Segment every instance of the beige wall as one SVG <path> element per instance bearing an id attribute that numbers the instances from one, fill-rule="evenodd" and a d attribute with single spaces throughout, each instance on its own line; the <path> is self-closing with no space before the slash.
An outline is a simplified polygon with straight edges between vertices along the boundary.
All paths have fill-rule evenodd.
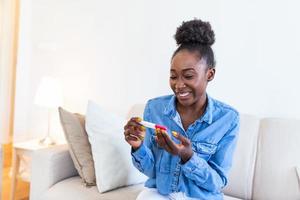
<path id="1" fill-rule="evenodd" d="M 297 88 L 300 83 L 298 78 L 300 60 L 296 58 L 300 53 L 299 25 L 298 2 L 290 0 L 284 1 L 259 0 L 249 1 L 232 0 L 228 1 L 210 1 L 198 0 L 182 1 L 178 0 L 154 1 L 146 1 L 134 0 L 129 1 L 115 0 L 108 1 L 90 0 L 62 0 L 42 1 L 23 0 L 21 4 L 20 43 L 17 74 L 17 95 L 15 123 L 15 136 L 20 140 L 32 137 L 41 136 L 46 129 L 46 112 L 32 103 L 39 82 L 43 76 L 49 75 L 60 79 L 63 85 L 65 100 L 65 107 L 70 110 L 84 113 L 88 98 L 92 99 L 110 110 L 124 115 L 131 104 L 143 102 L 152 97 L 171 93 L 168 84 L 170 58 L 175 48 L 175 42 L 173 38 L 176 28 L 183 20 L 188 20 L 196 17 L 210 21 L 216 33 L 216 42 L 214 46 L 217 60 L 217 72 L 216 77 L 209 87 L 208 91 L 210 95 L 226 102 L 236 107 L 240 112 L 266 116 L 300 118 L 300 106 L 295 106 L 300 100 L 300 95 Z M 57 120 L 53 128 L 53 133 L 62 134 Z"/>

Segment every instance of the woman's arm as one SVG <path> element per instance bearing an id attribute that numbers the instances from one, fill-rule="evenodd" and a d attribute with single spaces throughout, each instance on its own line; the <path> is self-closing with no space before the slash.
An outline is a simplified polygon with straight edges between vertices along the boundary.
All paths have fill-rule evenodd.
<path id="1" fill-rule="evenodd" d="M 146 128 L 146 133 L 145 138 L 142 144 L 138 149 L 134 150 L 132 148 L 132 160 L 134 165 L 139 171 L 143 173 L 150 178 L 154 178 L 155 176 L 155 171 L 154 167 L 155 165 L 155 161 L 152 149 L 153 147 L 153 140 L 151 130 L 147 129 Z M 149 106 L 150 101 L 149 100 L 145 107 L 143 119 L 147 121 L 151 121 L 151 116 Z"/>

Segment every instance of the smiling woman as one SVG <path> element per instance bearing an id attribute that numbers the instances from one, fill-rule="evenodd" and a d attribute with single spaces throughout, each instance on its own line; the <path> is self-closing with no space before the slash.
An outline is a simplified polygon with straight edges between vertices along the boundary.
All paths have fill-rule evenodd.
<path id="1" fill-rule="evenodd" d="M 175 37 L 178 47 L 171 58 L 170 77 L 170 86 L 175 95 L 159 97 L 149 100 L 144 111 L 144 120 L 154 123 L 167 126 L 167 131 L 158 128 L 154 129 L 147 129 L 139 123 L 141 119 L 137 118 L 130 119 L 124 128 L 125 139 L 132 147 L 132 157 L 133 163 L 137 169 L 149 177 L 145 184 L 147 188 L 139 194 L 137 200 L 164 199 L 223 199 L 222 189 L 227 183 L 227 177 L 232 161 L 233 154 L 236 145 L 239 126 L 239 113 L 230 106 L 212 98 L 206 92 L 208 82 L 214 79 L 215 71 L 215 60 L 213 51 L 211 47 L 215 40 L 215 35 L 209 23 L 196 19 L 183 23 L 176 31 Z"/>

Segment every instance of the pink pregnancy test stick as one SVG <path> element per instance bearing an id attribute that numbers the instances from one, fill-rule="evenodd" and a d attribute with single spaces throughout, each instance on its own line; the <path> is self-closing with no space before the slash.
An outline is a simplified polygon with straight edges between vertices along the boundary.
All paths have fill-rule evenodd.
<path id="1" fill-rule="evenodd" d="M 166 132 L 167 128 L 164 126 L 160 125 L 145 121 L 138 122 L 140 123 L 140 124 L 148 128 L 154 129 L 158 129 L 165 130 Z"/>

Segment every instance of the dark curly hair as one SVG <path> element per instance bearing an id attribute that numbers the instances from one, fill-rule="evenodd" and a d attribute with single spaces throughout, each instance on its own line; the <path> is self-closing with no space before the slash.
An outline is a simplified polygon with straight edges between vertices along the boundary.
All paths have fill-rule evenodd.
<path id="1" fill-rule="evenodd" d="M 174 37 L 176 41 L 177 45 L 179 45 L 175 52 L 173 54 L 172 59 L 179 51 L 183 50 L 187 50 L 191 52 L 197 52 L 200 60 L 201 58 L 205 59 L 208 67 L 210 68 L 214 68 L 216 63 L 215 60 L 213 51 L 211 47 L 215 41 L 215 35 L 213 31 L 209 22 L 205 22 L 199 19 L 194 19 L 194 20 L 183 22 L 181 26 L 178 27 L 176 33 Z"/>

